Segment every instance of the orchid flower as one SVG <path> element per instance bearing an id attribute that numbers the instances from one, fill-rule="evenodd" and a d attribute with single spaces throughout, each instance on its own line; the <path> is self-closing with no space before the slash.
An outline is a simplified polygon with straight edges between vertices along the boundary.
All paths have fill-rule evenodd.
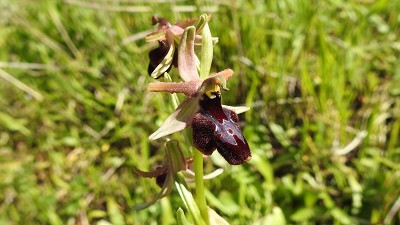
<path id="1" fill-rule="evenodd" d="M 194 180 L 194 172 L 191 170 L 189 168 L 192 163 L 192 158 L 188 158 L 186 159 L 181 148 L 180 147 L 178 142 L 173 140 L 169 140 L 165 143 L 166 153 L 163 164 L 159 166 L 154 170 L 149 172 L 145 172 L 138 169 L 134 168 L 135 173 L 142 177 L 155 178 L 157 185 L 161 187 L 161 190 L 157 196 L 152 200 L 148 202 L 136 205 L 134 208 L 138 210 L 144 209 L 153 204 L 159 199 L 170 194 L 172 190 L 176 177 L 178 172 L 183 172 L 184 177 L 186 181 L 190 182 Z M 218 169 L 213 172 L 205 176 L 204 175 L 204 179 L 211 179 L 221 174 L 223 171 L 222 169 Z"/>
<path id="2" fill-rule="evenodd" d="M 149 52 L 150 62 L 148 68 L 148 73 L 154 78 L 158 78 L 171 69 L 171 65 L 177 66 L 177 51 L 176 46 L 179 42 L 185 28 L 195 25 L 197 32 L 200 32 L 204 25 L 209 18 L 204 15 L 198 18 L 193 18 L 178 22 L 172 25 L 167 19 L 161 17 L 153 16 L 152 21 L 153 25 L 158 24 L 158 30 L 146 36 L 145 40 L 148 42 L 158 42 L 159 46 Z M 201 36 L 196 35 L 196 39 L 201 42 Z M 212 38 L 213 43 L 215 43 L 219 40 L 216 38 Z"/>
<path id="3" fill-rule="evenodd" d="M 231 164 L 235 165 L 244 163 L 250 159 L 251 155 L 249 147 L 238 125 L 238 118 L 236 113 L 240 113 L 248 110 L 248 107 L 230 107 L 221 105 L 221 90 L 228 90 L 226 86 L 226 81 L 233 75 L 233 71 L 228 69 L 201 79 L 197 70 L 196 59 L 194 47 L 197 34 L 195 26 L 188 26 L 183 30 L 178 47 L 178 68 L 179 74 L 183 82 L 157 82 L 148 84 L 148 91 L 156 92 L 182 93 L 186 95 L 185 99 L 165 121 L 159 129 L 149 136 L 149 140 L 153 141 L 162 137 L 182 130 L 191 126 L 193 127 L 193 143 L 196 148 L 204 154 L 208 155 L 212 154 L 215 149 Z M 212 57 L 212 46 L 211 35 L 202 38 L 202 43 L 210 43 L 211 53 L 211 57 L 209 57 L 207 46 L 202 46 L 202 57 L 207 58 L 209 62 L 201 61 L 207 65 L 200 68 L 203 77 L 208 73 Z M 165 35 L 168 39 L 168 31 Z"/>

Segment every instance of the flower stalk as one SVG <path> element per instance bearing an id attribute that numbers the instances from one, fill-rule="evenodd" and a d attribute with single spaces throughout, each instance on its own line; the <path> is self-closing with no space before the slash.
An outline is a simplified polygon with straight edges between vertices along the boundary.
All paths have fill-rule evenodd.
<path id="1" fill-rule="evenodd" d="M 204 184 L 203 154 L 199 151 L 194 151 L 193 153 L 196 190 L 196 195 L 195 199 L 199 208 L 201 215 L 203 219 L 207 225 L 209 224 L 209 218 L 206 199 L 205 195 Z M 200 78 L 205 79 L 209 76 L 213 55 L 213 51 L 212 38 L 208 23 L 205 23 L 202 32 L 202 46 L 201 50 L 200 73 Z M 207 20 L 205 15 L 200 16 L 200 20 Z"/>
<path id="2" fill-rule="evenodd" d="M 196 195 L 195 199 L 200 211 L 201 215 L 203 219 L 206 223 L 208 225 L 209 223 L 209 218 L 207 208 L 207 204 L 205 196 L 204 181 L 203 160 L 203 154 L 199 151 L 194 151 L 193 153 L 194 163 L 193 161 L 194 167 L 195 177 L 196 191 Z"/>

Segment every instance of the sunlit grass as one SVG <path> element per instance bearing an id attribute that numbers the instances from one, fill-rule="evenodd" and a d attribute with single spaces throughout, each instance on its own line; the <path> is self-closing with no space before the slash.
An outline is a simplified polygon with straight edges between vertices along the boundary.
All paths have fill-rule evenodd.
<path id="1" fill-rule="evenodd" d="M 229 91 L 223 96 L 224 105 L 249 105 L 252 109 L 242 117 L 242 127 L 252 150 L 253 159 L 244 166 L 230 166 L 216 153 L 204 162 L 206 172 L 218 167 L 226 169 L 224 174 L 206 183 L 208 204 L 232 224 L 264 224 L 268 221 L 279 219 L 281 209 L 288 224 L 399 224 L 400 164 L 400 85 L 400 3 L 396 1 L 247 1 L 232 3 L 228 1 L 204 2 L 146 3 L 99 1 L 7 1 L 0 2 L 0 118 L 0 224 L 175 224 L 176 209 L 183 206 L 176 192 L 147 210 L 136 212 L 132 208 L 135 204 L 149 200 L 159 191 L 154 181 L 136 177 L 131 168 L 148 169 L 163 157 L 161 143 L 148 143 L 147 138 L 173 110 L 167 96 L 146 92 L 146 83 L 153 81 L 147 74 L 147 53 L 154 46 L 143 41 L 144 35 L 152 30 L 150 19 L 153 14 L 159 14 L 173 21 L 199 15 L 206 9 L 213 10 L 209 28 L 220 40 L 215 48 L 212 72 L 233 68 L 235 75 L 228 83 Z"/>

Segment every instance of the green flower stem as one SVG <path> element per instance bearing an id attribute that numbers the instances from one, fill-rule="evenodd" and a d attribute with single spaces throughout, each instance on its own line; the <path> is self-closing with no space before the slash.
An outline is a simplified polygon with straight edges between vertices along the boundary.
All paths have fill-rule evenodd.
<path id="1" fill-rule="evenodd" d="M 195 175 L 195 201 L 198 208 L 199 208 L 200 214 L 206 225 L 210 225 L 209 221 L 208 208 L 205 195 L 204 179 L 203 160 L 203 154 L 195 148 L 191 147 L 193 155 L 193 168 Z M 189 140 L 187 143 L 193 144 L 192 133 L 192 129 L 186 129 L 185 132 L 186 141 Z"/>
<path id="2" fill-rule="evenodd" d="M 209 224 L 209 218 L 206 200 L 205 195 L 204 180 L 203 175 L 204 177 L 203 164 L 203 154 L 199 151 L 195 150 L 193 155 L 194 161 L 195 182 L 196 186 L 196 195 L 195 199 L 200 211 L 201 216 L 207 225 Z M 207 22 L 202 29 L 202 44 L 201 53 L 200 72 L 200 76 L 202 80 L 206 79 L 209 75 L 210 70 L 213 56 L 213 51 L 212 38 L 210 30 Z M 207 16 L 207 14 L 203 14 L 201 17 L 202 20 L 207 21 Z"/>
<path id="3" fill-rule="evenodd" d="M 193 154 L 194 160 L 195 183 L 196 185 L 196 194 L 195 199 L 200 211 L 201 215 L 203 219 L 206 223 L 208 225 L 209 223 L 209 218 L 207 209 L 207 205 L 205 195 L 204 182 L 203 175 L 204 177 L 203 166 L 203 155 L 200 151 L 194 150 Z"/>

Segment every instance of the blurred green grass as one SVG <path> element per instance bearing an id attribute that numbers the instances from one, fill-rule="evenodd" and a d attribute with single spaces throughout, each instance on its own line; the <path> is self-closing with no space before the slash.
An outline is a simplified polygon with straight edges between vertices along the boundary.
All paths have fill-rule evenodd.
<path id="1" fill-rule="evenodd" d="M 213 17 L 210 23 L 211 32 L 220 38 L 214 53 L 213 72 L 232 67 L 236 74 L 228 83 L 230 91 L 224 94 L 224 104 L 252 106 L 251 110 L 242 117 L 241 124 L 252 150 L 253 158 L 247 165 L 230 167 L 215 153 L 205 164 L 207 172 L 218 166 L 225 168 L 225 174 L 206 183 L 208 200 L 211 207 L 233 224 L 266 224 L 279 206 L 288 224 L 400 224 L 399 204 L 400 200 L 400 97 L 400 1 L 371 1 L 310 1 L 300 0 L 270 1 L 174 1 L 138 3 L 131 1 L 54 1 L 4 0 L 0 4 L 0 118 L 0 224 L 175 224 L 175 210 L 183 205 L 176 192 L 145 211 L 135 212 L 131 206 L 151 199 L 159 190 L 153 181 L 136 177 L 131 167 L 149 169 L 163 158 L 161 143 L 148 143 L 147 138 L 173 110 L 167 95 L 146 93 L 146 83 L 153 81 L 147 74 L 147 53 L 154 46 L 143 41 L 144 35 L 152 30 L 150 19 L 152 15 L 159 14 L 174 21 L 199 15 L 210 9 Z"/>

